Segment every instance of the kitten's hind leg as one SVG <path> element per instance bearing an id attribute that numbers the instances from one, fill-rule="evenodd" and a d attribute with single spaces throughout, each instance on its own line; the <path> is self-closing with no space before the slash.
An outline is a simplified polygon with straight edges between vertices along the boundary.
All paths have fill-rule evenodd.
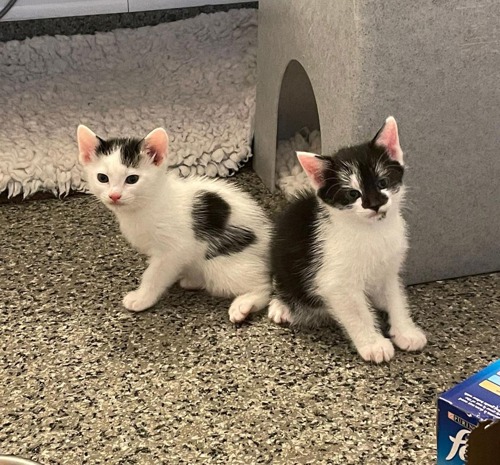
<path id="1" fill-rule="evenodd" d="M 270 288 L 265 288 L 259 291 L 254 291 L 240 295 L 234 299 L 229 309 L 229 318 L 232 323 L 239 323 L 245 320 L 249 314 L 261 310 L 267 306 L 270 300 Z"/>
<path id="2" fill-rule="evenodd" d="M 200 290 L 205 288 L 205 282 L 202 273 L 195 270 L 189 269 L 184 272 L 179 282 L 180 287 L 186 290 Z"/>
<path id="3" fill-rule="evenodd" d="M 273 322 L 278 324 L 293 323 L 293 317 L 290 310 L 289 306 L 282 301 L 278 298 L 273 298 L 269 304 L 268 317 Z"/>

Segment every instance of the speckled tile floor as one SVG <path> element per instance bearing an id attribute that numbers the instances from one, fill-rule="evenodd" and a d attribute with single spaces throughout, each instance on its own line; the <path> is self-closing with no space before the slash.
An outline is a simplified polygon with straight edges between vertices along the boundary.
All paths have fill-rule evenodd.
<path id="1" fill-rule="evenodd" d="M 338 464 L 432 464 L 435 456 L 435 395 L 498 357 L 499 289 L 500 275 L 488 275 L 410 287 L 409 295 L 417 320 L 428 332 L 430 342 L 423 354 L 398 353 L 391 365 L 373 366 L 361 362 L 338 330 L 294 331 L 269 324 L 262 313 L 238 329 L 227 321 L 227 301 L 174 289 L 151 311 L 132 315 L 120 306 L 122 295 L 136 285 L 145 264 L 122 239 L 110 213 L 87 196 L 66 199 L 0 205 L 0 452 L 16 454 L 48 464 Z M 257 177 L 247 170 L 238 178 L 272 209 L 280 199 L 266 194 Z"/>

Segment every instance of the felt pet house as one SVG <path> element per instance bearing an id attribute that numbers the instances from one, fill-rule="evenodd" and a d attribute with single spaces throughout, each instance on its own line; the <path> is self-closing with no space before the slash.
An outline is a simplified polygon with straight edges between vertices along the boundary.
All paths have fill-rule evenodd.
<path id="1" fill-rule="evenodd" d="M 277 141 L 291 137 L 302 128 L 320 129 L 322 152 L 329 155 L 343 145 L 363 142 L 372 138 L 389 115 L 394 115 L 399 125 L 400 140 L 405 156 L 409 231 L 411 248 L 406 265 L 406 283 L 414 283 L 494 271 L 500 269 L 500 54 L 498 43 L 500 18 L 500 2 L 459 0 L 451 3 L 423 0 L 416 2 L 357 0 L 261 0 L 259 4 L 259 45 L 254 168 L 269 188 L 274 189 Z"/>

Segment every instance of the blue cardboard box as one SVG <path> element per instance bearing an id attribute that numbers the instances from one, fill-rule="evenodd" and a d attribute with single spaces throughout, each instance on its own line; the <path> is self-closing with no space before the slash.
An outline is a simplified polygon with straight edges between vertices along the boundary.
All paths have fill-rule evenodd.
<path id="1" fill-rule="evenodd" d="M 500 413 L 500 359 L 441 395 L 438 400 L 437 439 L 437 465 L 462 465 L 472 462 L 468 456 L 467 451 L 471 434 L 481 423 L 485 423 L 487 428 L 491 425 L 496 427 L 494 437 L 498 437 L 497 445 L 491 443 L 491 439 L 488 439 L 488 447 L 499 447 L 494 451 L 500 450 L 500 431 L 499 427 Z M 497 456 L 498 461 L 500 465 L 500 456 Z M 484 447 L 479 446 L 484 451 Z"/>

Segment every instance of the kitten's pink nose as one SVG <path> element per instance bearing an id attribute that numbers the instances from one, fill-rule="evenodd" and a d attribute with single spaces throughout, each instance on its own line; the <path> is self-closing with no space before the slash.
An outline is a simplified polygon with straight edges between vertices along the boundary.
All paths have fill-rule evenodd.
<path id="1" fill-rule="evenodd" d="M 121 194 L 117 193 L 111 193 L 110 195 L 109 193 L 109 198 L 115 203 L 121 198 Z"/>

